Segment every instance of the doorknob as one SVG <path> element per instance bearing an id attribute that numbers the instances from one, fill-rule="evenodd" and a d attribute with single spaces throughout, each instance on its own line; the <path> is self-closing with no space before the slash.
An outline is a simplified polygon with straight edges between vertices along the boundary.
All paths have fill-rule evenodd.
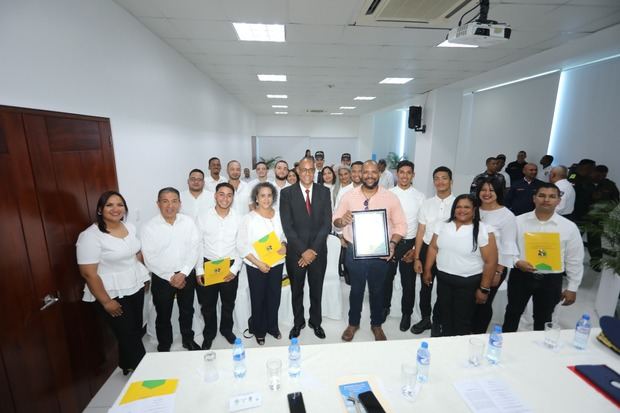
<path id="1" fill-rule="evenodd" d="M 40 309 L 42 311 L 53 305 L 59 301 L 59 298 L 51 294 L 47 294 L 42 300 L 44 304 L 43 305 Z"/>

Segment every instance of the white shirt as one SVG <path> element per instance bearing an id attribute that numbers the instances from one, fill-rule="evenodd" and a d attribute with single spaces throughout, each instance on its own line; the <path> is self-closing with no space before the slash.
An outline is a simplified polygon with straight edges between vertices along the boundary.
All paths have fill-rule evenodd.
<path id="1" fill-rule="evenodd" d="M 239 217 L 243 217 L 245 215 L 250 211 L 249 204 L 251 203 L 250 198 L 251 193 L 251 189 L 250 185 L 246 182 L 240 180 L 237 188 L 235 191 L 234 196 L 233 203 L 231 208 L 236 212 Z M 213 208 L 214 206 L 210 207 Z"/>
<path id="2" fill-rule="evenodd" d="M 353 183 L 352 182 L 345 186 L 341 186 L 338 192 L 335 203 L 335 208 L 332 209 L 335 210 L 338 206 L 343 196 L 354 187 Z"/>
<path id="3" fill-rule="evenodd" d="M 551 170 L 554 166 L 550 165 L 544 168 L 539 168 L 537 174 L 537 179 L 538 179 L 544 182 L 549 182 L 549 177 Z"/>
<path id="4" fill-rule="evenodd" d="M 572 213 L 574 209 L 574 205 L 576 197 L 575 191 L 571 183 L 566 179 L 562 179 L 554 183 L 560 189 L 561 193 L 561 197 L 560 202 L 556 208 L 555 213 L 559 214 L 564 216 Z"/>
<path id="5" fill-rule="evenodd" d="M 481 255 L 480 248 L 488 245 L 489 239 L 487 226 L 481 222 L 479 224 L 478 241 L 477 247 L 473 252 L 473 224 L 463 225 L 457 230 L 455 222 L 442 222 L 436 226 L 438 252 L 436 262 L 438 270 L 450 274 L 465 277 L 481 274 L 483 270 L 484 263 Z"/>
<path id="6" fill-rule="evenodd" d="M 286 180 L 284 181 L 285 183 L 283 187 L 279 187 L 274 180 L 272 183 L 276 189 L 277 194 L 277 198 L 276 201 L 273 206 L 274 209 L 279 210 L 280 198 L 280 194 L 281 190 L 291 185 Z"/>
<path id="7" fill-rule="evenodd" d="M 562 272 L 566 272 L 568 283 L 567 290 L 576 292 L 581 282 L 583 274 L 583 269 L 584 249 L 581 235 L 576 225 L 572 222 L 556 213 L 547 221 L 539 221 L 535 214 L 535 210 L 516 217 L 517 223 L 517 242 L 520 254 L 518 259 L 525 260 L 524 235 L 527 232 L 560 233 Z M 536 271 L 544 274 L 547 271 Z"/>
<path id="8" fill-rule="evenodd" d="M 436 195 L 424 201 L 418 215 L 418 223 L 425 225 L 425 232 L 423 240 L 427 245 L 431 242 L 434 230 L 434 225 L 438 222 L 447 220 L 450 216 L 452 205 L 456 197 L 451 194 L 443 200 Z"/>
<path id="9" fill-rule="evenodd" d="M 220 175 L 218 180 L 216 180 L 210 175 L 205 178 L 205 189 L 209 191 L 214 193 L 216 188 L 219 183 L 223 183 L 228 181 L 227 177 Z"/>
<path id="10" fill-rule="evenodd" d="M 214 193 L 205 189 L 204 189 L 198 197 L 194 197 L 189 190 L 182 191 L 180 194 L 181 202 L 181 213 L 190 216 L 195 220 L 200 213 L 215 205 Z"/>
<path id="11" fill-rule="evenodd" d="M 424 194 L 413 187 L 412 185 L 408 188 L 404 190 L 397 185 L 389 190 L 396 195 L 400 202 L 403 210 L 407 219 L 407 233 L 404 239 L 412 239 L 416 237 L 418 226 L 418 217 L 419 211 L 425 199 Z"/>
<path id="12" fill-rule="evenodd" d="M 241 268 L 242 264 L 242 260 L 237 251 L 237 242 L 238 230 L 241 222 L 241 218 L 236 211 L 231 208 L 225 217 L 221 217 L 214 207 L 197 217 L 197 224 L 200 235 L 202 257 L 206 258 L 212 261 L 227 258 L 234 261 L 230 269 L 230 273 L 237 274 Z M 196 274 L 200 275 L 204 274 L 203 260 L 199 258 L 199 262 L 196 265 Z"/>
<path id="13" fill-rule="evenodd" d="M 191 217 L 178 213 L 172 225 L 165 221 L 160 213 L 147 222 L 141 229 L 140 236 L 145 264 L 149 271 L 166 281 L 170 281 L 175 272 L 179 272 L 188 276 L 194 268 L 199 258 L 199 233 L 195 223 Z"/>
<path id="14" fill-rule="evenodd" d="M 394 185 L 394 177 L 392 173 L 388 170 L 387 169 L 382 173 L 381 173 L 379 181 L 379 185 L 385 188 L 386 189 L 390 189 L 395 186 Z"/>
<path id="15" fill-rule="evenodd" d="M 271 232 L 274 231 L 281 242 L 286 242 L 286 238 L 282 227 L 280 217 L 277 209 L 272 219 L 262 217 L 255 211 L 250 212 L 242 219 L 237 238 L 237 247 L 239 256 L 244 257 L 244 262 L 253 267 L 258 268 L 247 259 L 245 257 L 251 253 L 259 260 L 259 256 L 252 244 L 267 235 Z M 285 259 L 283 258 L 272 266 L 275 266 L 284 263 Z"/>
<path id="16" fill-rule="evenodd" d="M 78 265 L 97 264 L 97 272 L 103 283 L 104 287 L 110 298 L 129 296 L 140 290 L 149 279 L 148 270 L 138 261 L 136 254 L 141 250 L 141 244 L 136 235 L 136 228 L 130 223 L 123 223 L 128 232 L 126 238 L 119 238 L 100 231 L 97 225 L 93 224 L 79 235 L 76 245 L 77 261 Z M 96 298 L 85 284 L 83 301 L 94 302 Z"/>
<path id="17" fill-rule="evenodd" d="M 517 231 L 515 215 L 506 207 L 502 207 L 496 210 L 488 211 L 479 209 L 481 221 L 485 223 L 488 227 L 488 231 L 494 234 L 498 252 L 498 263 L 505 267 L 512 268 L 516 257 L 518 257 L 519 251 L 516 242 L 516 237 Z"/>

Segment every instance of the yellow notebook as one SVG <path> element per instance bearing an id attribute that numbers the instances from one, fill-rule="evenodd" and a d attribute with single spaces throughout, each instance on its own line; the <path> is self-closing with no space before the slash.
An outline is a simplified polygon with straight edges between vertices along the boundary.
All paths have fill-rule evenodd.
<path id="1" fill-rule="evenodd" d="M 277 252 L 281 247 L 281 243 L 279 239 L 274 231 L 271 232 L 258 240 L 259 241 L 254 242 L 253 246 L 258 254 L 258 258 L 263 262 L 270 266 L 271 266 L 286 256 L 282 255 Z"/>
<path id="2" fill-rule="evenodd" d="M 178 379 L 161 379 L 157 380 L 147 380 L 139 382 L 135 382 L 131 383 L 125 394 L 119 404 L 121 405 L 143 399 L 159 396 L 174 394 L 176 391 L 178 383 Z"/>
<path id="3" fill-rule="evenodd" d="M 557 272 L 562 271 L 560 234 L 556 233 L 526 232 L 524 235 L 525 259 L 535 267 L 538 271 Z"/>
<path id="4" fill-rule="evenodd" d="M 224 278 L 229 274 L 230 270 L 230 259 L 228 258 L 218 260 L 205 262 L 204 265 L 204 270 L 203 283 L 207 286 L 215 284 L 224 282 Z"/>

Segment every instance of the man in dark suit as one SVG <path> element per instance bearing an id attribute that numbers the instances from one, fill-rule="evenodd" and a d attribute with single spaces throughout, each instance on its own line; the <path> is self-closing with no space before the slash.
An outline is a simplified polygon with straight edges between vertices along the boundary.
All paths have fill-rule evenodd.
<path id="1" fill-rule="evenodd" d="M 310 291 L 310 312 L 309 325 L 314 331 L 315 335 L 321 339 L 325 338 L 325 333 L 321 326 L 322 317 L 321 312 L 321 303 L 323 282 L 327 263 L 327 253 L 326 240 L 331 230 L 331 220 L 332 214 L 331 207 L 330 192 L 328 188 L 313 182 L 315 170 L 314 159 L 306 157 L 301 160 L 298 167 L 300 179 L 298 183 L 283 189 L 280 194 L 280 215 L 283 229 L 288 243 L 286 259 L 286 266 L 291 286 L 294 317 L 294 325 L 289 334 L 289 338 L 297 337 L 305 326 L 303 302 L 305 280 L 307 272 Z"/>
<path id="2" fill-rule="evenodd" d="M 506 206 L 517 216 L 532 211 L 535 207 L 533 199 L 534 195 L 543 182 L 537 179 L 537 165 L 532 163 L 527 163 L 523 168 L 523 178 L 513 181 L 509 191 L 505 198 Z"/>

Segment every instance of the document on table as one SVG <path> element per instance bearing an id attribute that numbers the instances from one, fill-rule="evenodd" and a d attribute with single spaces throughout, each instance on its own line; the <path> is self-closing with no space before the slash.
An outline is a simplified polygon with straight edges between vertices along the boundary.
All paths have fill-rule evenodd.
<path id="1" fill-rule="evenodd" d="M 131 383 L 117 406 L 110 409 L 108 413 L 170 413 L 174 411 L 175 401 L 175 395 L 178 384 L 178 379 L 159 379 L 155 380 L 148 380 Z"/>
<path id="2" fill-rule="evenodd" d="M 477 413 L 531 413 L 531 410 L 521 402 L 521 401 L 508 385 L 500 379 L 494 378 L 484 378 L 482 379 L 464 380 L 454 383 L 455 388 L 459 394 L 464 400 L 472 412 Z"/>

